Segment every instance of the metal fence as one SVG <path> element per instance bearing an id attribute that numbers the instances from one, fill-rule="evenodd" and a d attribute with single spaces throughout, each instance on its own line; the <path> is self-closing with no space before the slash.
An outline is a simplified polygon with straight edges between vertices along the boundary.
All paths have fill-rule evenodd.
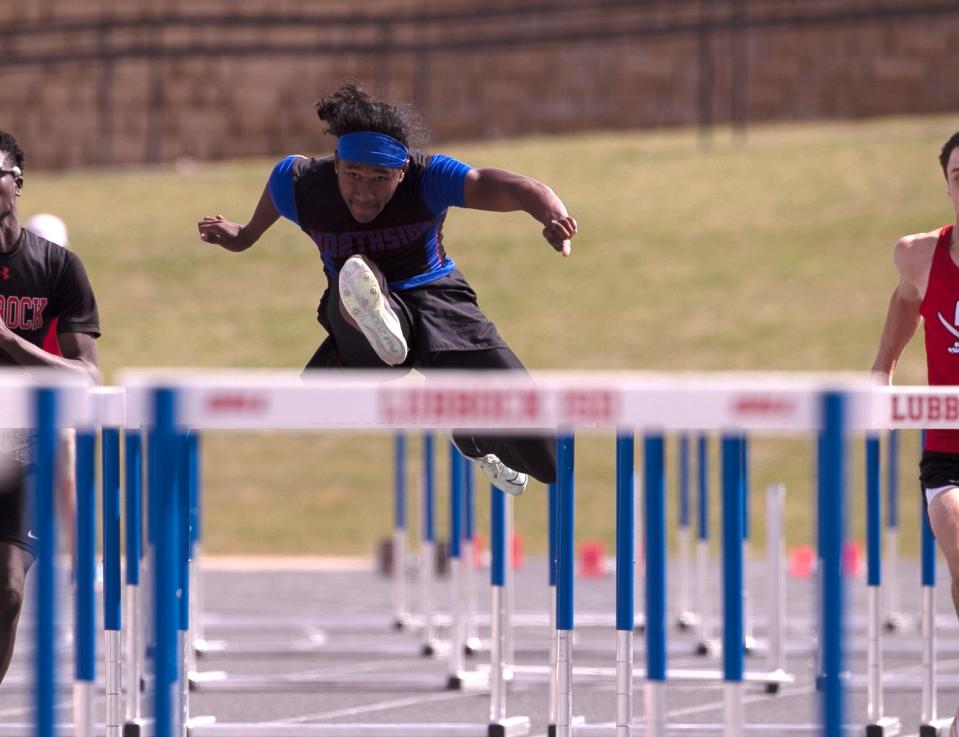
<path id="1" fill-rule="evenodd" d="M 351 55 L 373 61 L 376 72 L 370 82 L 385 95 L 391 94 L 391 66 L 400 58 L 414 63 L 412 102 L 429 117 L 434 58 L 441 54 L 464 55 L 498 49 L 512 50 L 550 45 L 598 45 L 625 40 L 642 44 L 657 39 L 683 39 L 696 44 L 697 108 L 690 116 L 707 132 L 719 119 L 716 108 L 718 64 L 729 78 L 723 89 L 722 119 L 744 131 L 749 115 L 750 60 L 746 49 L 749 38 L 771 30 L 888 26 L 914 21 L 959 20 L 959 3 L 950 0 L 748 0 L 557 0 L 505 4 L 475 3 L 449 9 L 375 15 L 363 12 L 244 12 L 238 3 L 228 12 L 146 12 L 137 16 L 113 15 L 104 10 L 98 17 L 5 22 L 0 61 L 6 69 L 48 68 L 52 65 L 73 65 L 95 78 L 97 163 L 112 164 L 116 70 L 132 60 L 149 65 L 144 160 L 157 162 L 163 158 L 163 122 L 168 107 L 164 61 L 174 59 L 250 60 L 259 58 L 336 57 Z"/>

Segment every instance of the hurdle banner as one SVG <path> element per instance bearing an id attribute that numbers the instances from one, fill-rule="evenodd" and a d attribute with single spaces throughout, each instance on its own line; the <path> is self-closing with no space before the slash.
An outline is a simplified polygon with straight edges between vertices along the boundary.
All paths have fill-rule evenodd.
<path id="1" fill-rule="evenodd" d="M 665 429 L 723 430 L 728 428 L 809 431 L 819 427 L 820 413 L 814 393 L 825 386 L 846 392 L 850 406 L 850 428 L 871 428 L 880 409 L 875 390 L 859 377 L 819 375 L 679 374 L 588 374 L 541 372 L 530 375 L 486 375 L 463 372 L 436 372 L 427 382 L 397 381 L 387 372 L 339 373 L 319 379 L 286 372 L 126 372 L 120 375 L 128 391 L 127 404 L 138 416 L 149 416 L 149 387 L 176 386 L 179 421 L 184 427 L 215 430 L 274 429 L 352 429 L 368 428 L 435 429 L 469 428 L 537 431 L 545 428 L 612 429 L 640 425 Z"/>
<path id="2" fill-rule="evenodd" d="M 909 387 L 886 390 L 852 379 L 754 376 L 651 377 L 633 375 L 612 377 L 535 378 L 541 400 L 535 413 L 527 412 L 518 429 L 559 425 L 601 429 L 634 426 L 663 429 L 782 430 L 820 430 L 821 398 L 824 389 L 841 390 L 845 399 L 845 430 L 896 427 L 959 427 L 950 409 L 959 392 Z M 131 378 L 129 389 L 135 416 L 151 418 L 150 402 L 155 387 L 166 389 L 178 399 L 176 419 L 186 426 L 208 429 L 235 429 L 276 427 L 285 429 L 383 427 L 384 415 L 378 392 L 366 404 L 354 400 L 370 393 L 371 377 L 312 385 L 288 374 L 274 384 L 259 377 L 233 375 L 232 385 L 223 376 L 153 378 Z M 25 379 L 0 376 L 0 393 L 12 400 L 0 402 L 0 427 L 39 427 L 40 451 L 49 460 L 51 443 L 42 441 L 52 427 L 93 427 L 90 393 L 60 384 L 64 377 Z M 445 401 L 426 405 L 444 409 L 410 413 L 403 425 L 411 427 L 501 427 L 508 423 L 498 418 L 482 403 L 462 403 L 447 411 Z M 437 379 L 443 392 L 466 392 L 459 377 Z M 52 666 L 36 668 L 48 695 L 53 693 Z M 474 379 L 478 388 L 515 391 L 486 376 Z M 38 734 L 44 737 L 53 730 L 44 709 L 38 708 Z M 397 397 L 414 390 L 394 381 L 388 389 L 392 408 Z M 836 709 L 835 698 L 827 712 L 827 734 L 834 734 Z M 53 470 L 38 475 L 37 487 L 53 486 Z M 39 590 L 45 590 L 44 566 L 38 565 Z M 157 733 L 169 732 L 170 720 L 162 717 Z M 310 417 L 310 406 L 320 407 L 324 417 Z M 45 703 L 43 685 L 37 687 L 38 701 Z M 48 599 L 38 609 L 40 613 L 51 606 Z M 516 391 L 529 392 L 529 383 Z M 166 476 L 160 486 L 170 486 Z"/>
<path id="3" fill-rule="evenodd" d="M 521 392 L 523 411 L 503 419 L 500 408 L 517 406 L 506 403 L 463 402 L 462 377 L 431 381 L 429 388 L 395 383 L 387 387 L 371 385 L 369 379 L 318 383 L 298 382 L 295 386 L 265 387 L 262 382 L 232 385 L 224 389 L 220 380 L 190 381 L 172 391 L 169 384 L 156 390 L 157 410 L 167 407 L 170 395 L 176 398 L 176 415 L 165 414 L 166 428 L 158 435 L 167 437 L 178 424 L 200 429 L 242 429 L 252 422 L 253 427 L 359 427 L 382 426 L 386 412 L 378 398 L 389 396 L 390 427 L 400 418 L 408 426 L 528 427 L 533 430 L 544 426 L 615 427 L 626 425 L 675 427 L 679 420 L 693 427 L 738 428 L 820 429 L 822 389 L 808 386 L 764 387 L 760 392 L 753 377 L 734 387 L 681 385 L 674 381 L 653 388 L 638 382 L 613 384 L 593 378 L 562 382 L 553 378 L 535 380 L 541 400 L 529 402 L 530 380 L 515 388 L 504 382 L 493 388 L 487 375 L 473 378 L 481 395 Z M 557 709 L 557 734 L 566 734 L 571 726 L 569 679 L 562 674 L 571 675 L 571 642 L 559 635 L 558 650 L 560 685 L 558 695 L 564 706 Z M 413 409 L 398 417 L 396 397 L 433 397 L 427 401 L 414 400 L 404 405 Z M 170 722 L 159 710 L 156 724 L 159 737 L 166 737 Z M 558 596 L 557 626 L 564 632 L 564 595 Z M 158 544 L 168 548 L 176 540 L 167 533 L 157 534 Z M 323 406 L 323 417 L 303 412 L 304 405 Z M 827 721 L 835 719 L 835 708 L 826 711 Z M 446 392 L 457 399 L 437 401 Z M 156 592 L 169 591 L 169 584 L 157 587 Z M 696 409 L 682 419 L 682 409 Z M 162 561 L 170 552 L 156 555 Z M 841 692 L 831 702 L 841 701 Z M 855 393 L 850 385 L 845 393 Z"/>
<path id="4" fill-rule="evenodd" d="M 76 650 L 73 687 L 74 703 L 74 735 L 89 737 L 93 734 L 93 690 L 95 683 L 95 597 L 93 576 L 95 488 L 92 435 L 97 422 L 95 398 L 88 390 L 90 383 L 79 375 L 42 369 L 29 372 L 0 369 L 0 430 L 33 428 L 35 432 L 34 458 L 37 472 L 32 475 L 30 497 L 33 501 L 31 526 L 39 539 L 35 560 L 36 608 L 34 691 L 35 720 L 33 724 L 5 724 L 0 727 L 0 734 L 33 734 L 37 737 L 50 737 L 72 726 L 56 724 L 56 697 L 58 689 L 55 646 L 55 618 L 57 610 L 56 531 L 54 504 L 57 470 L 56 462 L 58 429 L 78 428 L 77 477 L 78 500 L 76 605 L 74 642 Z"/>

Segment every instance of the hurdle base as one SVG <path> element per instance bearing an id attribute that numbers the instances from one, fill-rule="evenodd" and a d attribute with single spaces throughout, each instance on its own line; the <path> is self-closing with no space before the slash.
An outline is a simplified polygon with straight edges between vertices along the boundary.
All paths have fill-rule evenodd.
<path id="1" fill-rule="evenodd" d="M 582 726 L 586 724 L 585 716 L 572 716 L 571 726 Z M 557 729 L 557 725 L 553 724 L 549 724 L 547 728 L 547 737 L 556 737 Z"/>
<path id="2" fill-rule="evenodd" d="M 443 658 L 450 654 L 450 643 L 446 640 L 431 640 L 428 642 L 424 642 L 420 647 L 420 657 L 427 658 Z"/>
<path id="3" fill-rule="evenodd" d="M 524 716 L 517 716 L 490 723 L 487 732 L 487 737 L 522 737 L 530 733 L 531 727 L 531 723 L 529 718 Z"/>
<path id="4" fill-rule="evenodd" d="M 203 684 L 224 681 L 229 677 L 227 671 L 192 671 L 187 674 L 188 687 L 190 692 L 194 692 L 200 689 Z"/>
<path id="5" fill-rule="evenodd" d="M 193 730 L 198 727 L 203 727 L 216 724 L 218 719 L 213 715 L 206 715 L 191 717 L 187 720 L 186 727 L 186 731 L 187 737 L 191 735 Z"/>
<path id="6" fill-rule="evenodd" d="M 679 615 L 676 621 L 676 626 L 678 630 L 685 632 L 690 631 L 698 627 L 700 621 L 698 616 L 696 613 L 689 611 L 685 611 Z"/>
<path id="7" fill-rule="evenodd" d="M 401 612 L 403 613 L 396 614 L 390 623 L 389 628 L 395 631 L 408 631 L 417 629 L 418 623 L 414 621 L 414 617 L 408 612 Z"/>
<path id="8" fill-rule="evenodd" d="M 464 654 L 468 657 L 472 657 L 478 654 L 482 650 L 483 644 L 481 640 L 477 637 L 469 637 L 464 646 Z"/>
<path id="9" fill-rule="evenodd" d="M 445 689 L 452 691 L 477 692 L 488 691 L 490 687 L 490 680 L 488 672 L 471 671 L 461 671 L 453 675 L 449 675 Z"/>
<path id="10" fill-rule="evenodd" d="M 911 623 L 907 617 L 898 612 L 889 614 L 883 623 L 883 627 L 886 632 L 899 632 L 910 628 Z"/>
<path id="11" fill-rule="evenodd" d="M 695 654 L 699 656 L 706 657 L 717 655 L 721 652 L 721 646 L 719 641 L 714 639 L 699 641 L 695 647 Z"/>
<path id="12" fill-rule="evenodd" d="M 125 722 L 122 729 L 122 737 L 151 737 L 154 732 L 154 724 L 152 719 L 139 719 Z"/>
<path id="13" fill-rule="evenodd" d="M 641 635 L 646 633 L 646 621 L 645 616 L 641 614 L 637 614 L 634 624 L 633 630 L 635 634 Z M 578 622 L 576 626 L 579 626 Z"/>
<path id="14" fill-rule="evenodd" d="M 901 733 L 901 725 L 900 720 L 896 717 L 883 717 L 876 722 L 867 724 L 865 728 L 865 737 L 894 737 Z"/>
<path id="15" fill-rule="evenodd" d="M 919 725 L 918 737 L 948 737 L 948 732 L 952 722 L 952 717 L 939 719 Z"/>

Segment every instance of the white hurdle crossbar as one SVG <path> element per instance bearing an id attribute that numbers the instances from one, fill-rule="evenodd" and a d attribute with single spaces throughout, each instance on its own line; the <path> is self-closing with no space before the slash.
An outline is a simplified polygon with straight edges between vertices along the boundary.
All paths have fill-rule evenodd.
<path id="1" fill-rule="evenodd" d="M 83 476 L 77 483 L 85 490 L 91 488 L 87 469 L 92 470 L 93 434 L 98 426 L 124 428 L 130 417 L 145 418 L 154 429 L 157 458 L 177 453 L 176 429 L 346 429 L 398 427 L 416 429 L 461 427 L 531 429 L 546 427 L 613 430 L 628 428 L 659 431 L 672 429 L 771 430 L 820 430 L 822 392 L 833 389 L 847 418 L 846 427 L 859 429 L 929 427 L 959 428 L 959 391 L 932 388 L 883 389 L 841 377 L 711 376 L 539 376 L 532 379 L 438 376 L 425 385 L 389 383 L 368 375 L 306 382 L 294 376 L 145 373 L 127 375 L 127 418 L 105 422 L 96 413 L 103 402 L 67 376 L 37 372 L 32 376 L 0 374 L 0 428 L 34 427 L 37 431 L 38 474 L 35 479 L 40 528 L 46 534 L 37 563 L 38 602 L 35 735 L 47 737 L 64 730 L 53 721 L 53 695 L 56 691 L 52 621 L 54 588 L 52 491 L 55 471 L 54 457 L 57 427 L 80 427 Z M 178 541 L 176 526 L 166 522 L 157 528 L 153 589 L 157 653 L 172 653 L 180 647 L 175 593 Z M 163 656 L 157 660 L 154 683 L 155 734 L 170 737 L 175 724 L 176 672 Z M 167 491 L 174 485 L 174 469 L 163 462 L 149 464 L 157 510 L 166 521 L 183 501 Z M 107 636 L 107 726 L 114 727 L 118 708 L 118 629 L 110 627 Z M 837 703 L 842 705 L 842 684 L 826 684 L 822 727 L 826 735 L 839 734 Z M 90 724 L 89 679 L 78 687 L 78 735 L 102 728 Z M 136 687 L 143 676 L 130 662 L 127 717 L 141 710 Z M 128 650 L 139 652 L 135 602 L 130 603 Z M 572 645 L 568 637 L 561 647 L 563 662 L 572 665 Z M 128 442 L 128 478 L 140 472 Z M 557 713 L 568 712 L 571 688 L 564 689 Z M 90 598 L 85 592 L 82 628 L 86 633 Z M 135 600 L 135 583 L 128 574 L 127 594 Z M 465 733 L 455 725 L 444 725 L 447 734 Z M 109 442 L 111 475 L 115 450 L 112 436 Z M 112 474 L 106 481 L 112 495 L 117 482 Z M 296 725 L 297 734 L 307 734 L 309 725 Z M 77 665 L 87 670 L 85 655 Z"/>

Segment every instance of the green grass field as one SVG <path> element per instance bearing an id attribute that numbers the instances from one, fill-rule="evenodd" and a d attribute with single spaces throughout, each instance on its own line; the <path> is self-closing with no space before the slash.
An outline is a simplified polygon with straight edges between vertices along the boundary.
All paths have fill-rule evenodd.
<path id="1" fill-rule="evenodd" d="M 664 370 L 867 370 L 871 364 L 895 279 L 891 246 L 901 234 L 934 228 L 953 219 L 937 160 L 939 146 L 958 127 L 956 118 L 936 118 L 753 127 L 743 142 L 720 129 L 706 148 L 692 131 L 608 133 L 443 146 L 441 150 L 478 166 L 502 166 L 529 174 L 553 185 L 581 225 L 571 259 L 559 258 L 539 237 L 539 226 L 524 215 L 452 211 L 445 227 L 446 247 L 478 292 L 481 305 L 520 357 L 532 368 Z M 237 256 L 198 241 L 195 224 L 202 215 L 219 213 L 245 223 L 274 162 L 257 159 L 178 170 L 172 168 L 56 175 L 27 173 L 21 216 L 51 210 L 65 219 L 98 293 L 103 330 L 99 351 L 107 382 L 123 367 L 162 366 L 301 368 L 323 337 L 314 310 L 326 281 L 311 241 L 288 222 L 279 223 L 249 252 Z M 356 554 L 368 553 L 391 526 L 391 440 L 383 436 L 263 434 L 215 434 L 205 438 L 206 549 L 215 553 Z M 789 545 L 809 540 L 811 443 L 805 438 L 767 438 L 754 441 L 752 482 L 757 539 L 762 541 L 761 489 L 774 481 L 787 484 Z M 613 438 L 583 438 L 578 445 L 578 536 L 613 540 Z M 533 484 L 516 505 L 518 525 L 532 553 L 545 549 L 545 493 Z M 902 470 L 906 535 L 915 540 L 915 437 L 905 437 Z M 897 374 L 898 383 L 925 383 L 919 340 L 910 346 Z M 861 451 L 858 440 L 850 471 L 857 493 L 854 527 L 861 535 Z M 446 480 L 444 447 L 438 472 Z"/>

